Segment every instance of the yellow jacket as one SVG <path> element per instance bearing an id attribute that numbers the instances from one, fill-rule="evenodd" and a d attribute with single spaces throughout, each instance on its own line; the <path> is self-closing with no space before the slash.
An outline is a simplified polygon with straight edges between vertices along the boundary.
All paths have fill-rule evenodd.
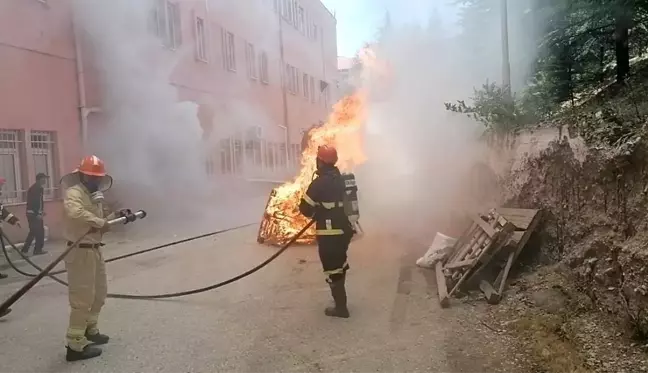
<path id="1" fill-rule="evenodd" d="M 66 240 L 73 242 L 77 240 L 92 228 L 101 228 L 108 220 L 113 218 L 113 213 L 105 217 L 105 212 L 102 204 L 93 202 L 90 194 L 86 187 L 81 184 L 76 184 L 66 190 L 64 200 L 64 217 L 63 219 L 64 231 L 63 235 Z M 101 243 L 102 235 L 100 232 L 94 232 L 85 236 L 81 243 L 97 244 Z"/>

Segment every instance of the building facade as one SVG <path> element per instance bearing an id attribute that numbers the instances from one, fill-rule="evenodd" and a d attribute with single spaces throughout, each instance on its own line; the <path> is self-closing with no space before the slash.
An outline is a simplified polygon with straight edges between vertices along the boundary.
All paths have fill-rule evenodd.
<path id="1" fill-rule="evenodd" d="M 177 53 L 179 62 L 169 77 L 169 83 L 177 89 L 179 101 L 194 101 L 198 106 L 198 117 L 209 145 L 205 171 L 216 179 L 235 177 L 282 179 L 293 173 L 298 163 L 303 132 L 314 124 L 325 120 L 335 97 L 337 71 L 336 19 L 319 0 L 150 0 L 154 2 L 149 28 L 169 54 Z M 58 182 L 61 176 L 76 166 L 85 146 L 84 141 L 95 126 L 103 126 L 101 84 L 93 65 L 92 47 L 85 44 L 75 25 L 71 0 L 2 0 L 0 4 L 0 176 L 6 178 L 2 200 L 19 215 L 24 216 L 25 191 L 40 171 L 52 176 L 47 190 L 50 232 L 58 233 Z"/>

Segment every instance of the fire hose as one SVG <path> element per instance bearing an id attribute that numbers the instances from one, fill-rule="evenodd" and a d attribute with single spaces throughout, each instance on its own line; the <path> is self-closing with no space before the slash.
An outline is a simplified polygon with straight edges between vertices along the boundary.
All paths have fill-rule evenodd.
<path id="1" fill-rule="evenodd" d="M 253 274 L 273 261 L 300 238 L 313 224 L 315 220 L 312 220 L 287 242 L 281 246 L 279 250 L 263 262 L 249 270 L 236 276 L 221 282 L 208 286 L 190 290 L 178 292 L 151 295 L 117 294 L 110 293 L 106 296 L 113 298 L 124 299 L 145 300 L 166 299 L 196 294 L 216 289 L 234 282 Z M 4 254 L 12 268 L 19 273 L 34 278 L 22 288 L 0 305 L 0 317 L 6 316 L 10 311 L 9 307 L 19 299 L 39 281 L 46 276 L 63 285 L 68 286 L 68 283 L 56 277 L 55 274 L 60 274 L 66 272 L 65 270 L 49 273 L 72 249 L 78 245 L 85 235 L 75 242 L 55 260 L 43 269 L 27 258 L 23 256 L 30 265 L 41 272 L 37 276 L 20 270 L 11 260 L 8 255 L 4 242 L 5 239 L 12 247 L 16 251 L 22 255 L 12 242 L 3 234 L 0 237 L 0 242 Z M 216 235 L 225 232 L 243 228 L 253 224 L 249 224 L 241 226 L 227 229 L 192 237 L 117 257 L 105 261 L 110 262 L 168 247 L 198 239 Z M 109 221 L 110 225 L 123 222 L 127 223 L 124 217 Z M 146 212 L 139 211 L 133 215 L 140 213 L 144 213 L 139 218 L 146 217 Z"/>

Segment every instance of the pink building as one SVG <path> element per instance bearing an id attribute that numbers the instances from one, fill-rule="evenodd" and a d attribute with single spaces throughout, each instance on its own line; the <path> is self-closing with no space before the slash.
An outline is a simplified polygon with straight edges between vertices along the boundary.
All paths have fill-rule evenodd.
<path id="1" fill-rule="evenodd" d="M 318 0 L 270 0 L 240 1 L 248 6 L 236 5 L 239 1 L 207 0 L 155 0 L 156 8 L 151 10 L 151 32 L 159 36 L 161 47 L 172 53 L 190 48 L 194 52 L 183 54 L 169 81 L 177 88 L 179 99 L 199 104 L 198 118 L 213 145 L 206 163 L 206 172 L 220 177 L 279 178 L 292 173 L 298 161 L 302 132 L 315 123 L 325 120 L 336 94 L 337 72 L 336 19 Z M 52 175 L 46 208 L 50 233 L 56 237 L 59 228 L 58 181 L 62 175 L 75 167 L 82 154 L 85 139 L 95 126 L 101 126 L 101 88 L 93 68 L 91 47 L 76 42 L 71 0 L 1 0 L 0 5 L 0 175 L 8 180 L 3 190 L 3 201 L 20 217 L 24 217 L 24 195 L 38 171 Z M 253 110 L 255 120 L 234 126 L 225 122 L 232 117 L 234 102 L 243 107 L 240 111 Z"/>

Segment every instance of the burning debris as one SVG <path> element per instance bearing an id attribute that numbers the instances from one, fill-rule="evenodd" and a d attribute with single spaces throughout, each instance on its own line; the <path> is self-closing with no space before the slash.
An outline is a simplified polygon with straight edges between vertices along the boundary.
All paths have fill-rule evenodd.
<path id="1" fill-rule="evenodd" d="M 352 95 L 344 97 L 333 107 L 333 111 L 324 125 L 313 129 L 310 134 L 307 147 L 302 154 L 301 168 L 296 178 L 292 181 L 273 189 L 269 197 L 260 226 L 257 239 L 258 243 L 266 243 L 276 245 L 280 245 L 288 241 L 308 223 L 309 219 L 301 215 L 298 208 L 302 195 L 315 176 L 317 150 L 319 146 L 332 145 L 336 147 L 339 159 L 337 165 L 341 172 L 348 172 L 366 160 L 363 150 L 362 141 L 362 131 L 366 118 L 366 96 L 364 92 L 360 91 Z M 311 227 L 297 242 L 303 244 L 313 243 L 315 239 L 315 228 Z"/>

